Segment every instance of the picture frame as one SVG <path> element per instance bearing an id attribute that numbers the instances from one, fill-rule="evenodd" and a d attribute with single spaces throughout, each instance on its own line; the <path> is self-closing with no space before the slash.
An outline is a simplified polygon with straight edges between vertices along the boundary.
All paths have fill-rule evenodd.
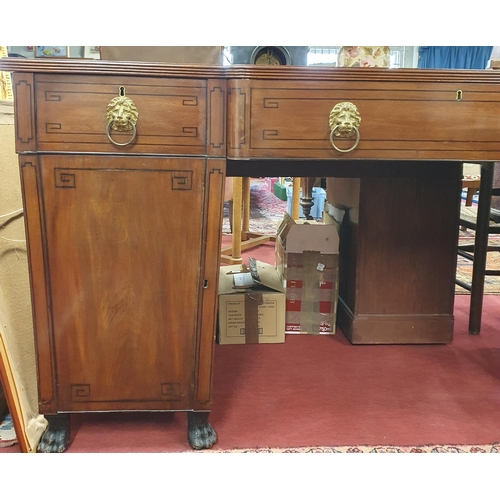
<path id="1" fill-rule="evenodd" d="M 84 46 L 84 49 L 83 58 L 90 59 L 100 59 L 100 47 L 98 46 Z"/>
<path id="2" fill-rule="evenodd" d="M 35 46 L 35 58 L 69 58 L 69 46 Z"/>

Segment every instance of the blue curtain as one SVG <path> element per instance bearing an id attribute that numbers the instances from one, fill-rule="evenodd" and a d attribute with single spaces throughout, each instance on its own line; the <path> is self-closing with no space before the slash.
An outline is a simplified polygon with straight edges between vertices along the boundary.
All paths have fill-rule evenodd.
<path id="1" fill-rule="evenodd" d="M 420 46 L 419 51 L 418 68 L 453 69 L 484 69 L 486 68 L 494 46 Z"/>

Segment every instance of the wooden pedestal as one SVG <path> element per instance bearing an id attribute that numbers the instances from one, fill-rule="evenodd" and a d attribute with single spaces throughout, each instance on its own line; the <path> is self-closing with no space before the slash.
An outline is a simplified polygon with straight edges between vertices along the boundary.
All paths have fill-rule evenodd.
<path id="1" fill-rule="evenodd" d="M 378 178 L 374 176 L 355 179 L 331 178 L 327 180 L 327 200 L 334 205 L 347 211 L 341 228 L 340 243 L 340 271 L 338 323 L 349 340 L 354 344 L 413 343 L 446 343 L 451 341 L 453 332 L 454 279 L 456 267 L 456 253 L 459 207 L 460 173 L 457 168 L 443 168 L 438 175 L 431 171 L 413 170 L 409 163 L 406 177 L 399 178 Z"/>

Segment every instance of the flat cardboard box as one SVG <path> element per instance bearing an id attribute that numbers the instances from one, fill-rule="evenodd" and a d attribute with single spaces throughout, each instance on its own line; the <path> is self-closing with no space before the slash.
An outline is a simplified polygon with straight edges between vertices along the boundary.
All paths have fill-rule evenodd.
<path id="1" fill-rule="evenodd" d="M 285 341 L 285 297 L 283 285 L 274 266 L 255 260 L 259 283 L 247 273 L 242 273 L 244 270 L 242 265 L 225 266 L 220 267 L 219 284 L 218 340 L 218 344 L 282 343 Z"/>
<path id="2" fill-rule="evenodd" d="M 223 46 L 100 46 L 100 54 L 102 60 L 120 61 L 135 61 L 156 62 L 172 64 L 191 64 L 214 65 L 219 66 L 223 64 Z"/>
<path id="3" fill-rule="evenodd" d="M 320 334 L 335 334 L 338 293 L 338 276 L 339 228 L 334 218 L 327 213 L 323 213 L 323 222 L 312 220 L 293 220 L 287 213 L 278 229 L 276 240 L 276 267 L 285 289 L 286 300 L 285 317 L 285 333 Z"/>

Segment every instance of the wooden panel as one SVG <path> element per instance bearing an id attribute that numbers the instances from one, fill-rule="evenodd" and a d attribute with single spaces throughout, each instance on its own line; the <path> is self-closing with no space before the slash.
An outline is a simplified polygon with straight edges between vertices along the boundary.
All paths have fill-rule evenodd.
<path id="1" fill-rule="evenodd" d="M 452 342 L 454 322 L 452 315 L 353 315 L 351 311 L 341 299 L 338 310 L 338 324 L 350 342 L 355 345 L 392 344 L 446 344 Z"/>
<path id="2" fill-rule="evenodd" d="M 360 314 L 453 314 L 453 291 L 449 285 L 455 273 L 460 181 L 459 176 L 447 180 L 434 179 L 361 179 L 358 261 L 358 276 L 363 276 L 362 286 L 358 286 L 358 304 L 355 311 Z"/>
<path id="3" fill-rule="evenodd" d="M 249 82 L 241 81 L 230 81 L 228 85 L 228 157 L 233 158 L 246 158 L 250 156 L 248 146 L 249 128 L 250 124 L 249 115 L 249 106 L 250 102 L 249 93 Z"/>
<path id="4" fill-rule="evenodd" d="M 200 316 L 200 333 L 198 342 L 196 367 L 197 373 L 195 380 L 195 395 L 194 408 L 198 410 L 209 409 L 211 405 L 213 353 L 215 340 L 219 270 L 219 262 L 214 259 L 214 255 L 220 255 L 221 239 L 222 234 L 220 229 L 222 222 L 223 195 L 225 168 L 225 159 L 207 159 L 207 190 L 209 194 L 205 200 L 206 206 L 204 226 L 206 231 L 206 243 L 203 247 L 203 265 L 204 273 L 201 277 L 203 281 L 201 289 L 202 297 L 200 301 L 202 305 L 198 312 Z"/>
<path id="5" fill-rule="evenodd" d="M 208 83 L 208 129 L 207 152 L 208 156 L 226 156 L 226 101 L 227 97 L 226 90 L 226 82 L 223 80 L 210 80 Z"/>
<path id="6" fill-rule="evenodd" d="M 461 177 L 461 164 L 450 164 L 441 169 L 441 176 L 432 176 L 432 168 L 426 172 L 407 170 L 411 163 L 400 168 L 406 175 L 398 177 L 377 177 L 375 173 L 371 178 L 351 179 L 330 179 L 327 186 L 327 202 L 347 211 L 341 228 L 340 249 L 340 296 L 339 321 L 344 332 L 352 343 L 439 343 L 451 341 L 453 327 L 454 284 Z"/>
<path id="7" fill-rule="evenodd" d="M 13 85 L 14 97 L 16 105 L 15 134 L 16 148 L 16 152 L 35 152 L 36 146 L 34 108 L 34 79 L 33 74 L 28 73 L 26 74 L 14 74 L 13 81 Z"/>
<path id="8" fill-rule="evenodd" d="M 130 409 L 159 410 L 192 408 L 193 366 L 196 339 L 198 298 L 202 241 L 205 160 L 200 159 L 87 156 L 72 155 L 64 157 L 44 156 L 41 161 L 48 259 L 50 271 L 50 291 L 59 393 L 59 411 L 124 410 Z"/>
<path id="9" fill-rule="evenodd" d="M 59 75 L 36 75 L 37 126 L 38 146 L 40 151 L 139 153 L 186 154 L 206 154 L 207 107 L 206 80 L 165 79 Z M 109 102 L 118 95 L 120 86 L 124 86 L 126 96 L 132 99 L 139 113 L 136 139 L 127 147 L 113 145 L 106 136 L 107 121 L 106 112 Z M 116 142 L 125 143 L 131 138 L 132 132 L 110 132 Z M 219 135 L 217 146 L 221 148 Z"/>
<path id="10" fill-rule="evenodd" d="M 38 173 L 38 160 L 36 156 L 22 155 L 20 159 L 21 180 L 25 218 L 28 260 L 30 275 L 31 295 L 37 359 L 39 406 L 40 413 L 55 413 L 57 407 L 55 369 L 51 331 L 51 320 L 49 312 L 47 293 L 48 273 L 44 249 L 45 236 L 42 212 L 40 205 L 41 197 Z"/>
<path id="11" fill-rule="evenodd" d="M 500 126 L 497 117 L 500 112 L 500 95 L 489 91 L 489 86 L 474 84 L 425 83 L 418 86 L 408 82 L 322 82 L 316 81 L 296 82 L 278 81 L 251 81 L 247 90 L 241 89 L 241 82 L 233 81 L 229 84 L 234 97 L 230 102 L 230 114 L 243 118 L 233 120 L 236 130 L 229 152 L 230 158 L 325 158 L 444 159 L 471 160 L 499 158 L 497 138 L 500 134 Z M 338 152 L 330 144 L 329 114 L 333 107 L 339 102 L 353 102 L 361 115 L 360 143 L 354 151 L 347 153 Z M 334 140 L 339 149 L 347 149 L 354 145 L 354 139 L 339 139 Z"/>

